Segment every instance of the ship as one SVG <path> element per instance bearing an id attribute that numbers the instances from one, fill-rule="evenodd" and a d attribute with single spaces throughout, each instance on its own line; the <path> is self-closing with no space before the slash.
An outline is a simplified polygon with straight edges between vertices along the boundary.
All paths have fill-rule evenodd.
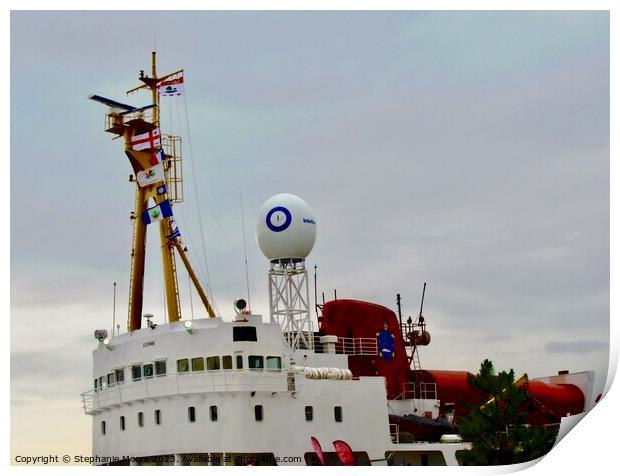
<path id="1" fill-rule="evenodd" d="M 375 303 L 338 297 L 318 303 L 316 299 L 312 310 L 306 260 L 316 241 L 317 218 L 304 200 L 290 193 L 276 193 L 259 208 L 255 238 L 266 260 L 270 316 L 254 315 L 245 297 L 234 300 L 231 316 L 218 316 L 190 260 L 174 217 L 174 209 L 183 202 L 181 137 L 160 132 L 160 97 L 184 94 L 184 70 L 158 76 L 156 53 L 152 52 L 150 75 L 140 70 L 139 85 L 126 93 L 150 92 L 150 104 L 135 106 L 94 94 L 89 98 L 107 106 L 104 131 L 124 140 L 124 151 L 133 172 L 129 181 L 135 188 L 128 308 L 127 332 L 114 323 L 111 329 L 95 329 L 96 347 L 93 351 L 92 384 L 81 396 L 84 413 L 92 418 L 92 464 L 97 465 L 369 465 L 458 465 L 472 445 L 458 435 L 456 422 L 480 396 L 469 384 L 470 372 L 424 369 L 420 362 L 420 350 L 432 340 L 423 313 L 425 282 L 419 314 L 403 322 L 400 295 L 396 297 L 397 311 Z M 559 425 L 568 417 L 592 408 L 594 372 L 561 372 L 550 377 L 520 380 L 535 406 L 538 424 Z M 158 324 L 143 310 L 147 231 L 159 228 L 165 288 L 166 322 Z M 203 318 L 182 319 L 177 272 L 177 261 L 181 260 L 204 307 Z"/>

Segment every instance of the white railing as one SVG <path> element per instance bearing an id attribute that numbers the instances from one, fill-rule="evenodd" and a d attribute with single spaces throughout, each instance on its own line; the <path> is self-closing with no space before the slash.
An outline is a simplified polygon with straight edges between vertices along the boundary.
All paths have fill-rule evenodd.
<path id="1" fill-rule="evenodd" d="M 403 383 L 403 389 L 401 393 L 395 398 L 396 400 L 411 399 L 429 399 L 436 400 L 437 396 L 436 383 L 431 383 L 421 382 L 417 383 L 411 382 Z"/>
<path id="2" fill-rule="evenodd" d="M 92 390 L 82 393 L 83 410 L 87 414 L 91 414 L 103 408 L 135 400 L 174 395 L 211 392 L 266 391 L 287 391 L 287 373 L 281 369 L 227 369 L 225 370 L 215 370 L 175 373 L 132 380 L 115 384 L 102 389 Z"/>
<path id="3" fill-rule="evenodd" d="M 357 355 L 378 355 L 377 338 L 362 338 L 342 337 L 338 337 L 337 342 L 331 345 L 334 345 L 336 354 Z M 324 345 L 320 343 L 320 336 L 315 336 L 314 343 L 314 348 L 316 353 L 329 353 L 325 350 Z"/>

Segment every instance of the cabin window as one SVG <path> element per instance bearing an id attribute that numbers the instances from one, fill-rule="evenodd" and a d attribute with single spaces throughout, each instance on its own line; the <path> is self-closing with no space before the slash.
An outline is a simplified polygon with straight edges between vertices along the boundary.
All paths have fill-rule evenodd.
<path id="1" fill-rule="evenodd" d="M 135 365 L 133 366 L 132 367 L 132 379 L 135 380 L 139 380 L 141 379 L 141 375 L 142 367 L 139 365 Z"/>
<path id="2" fill-rule="evenodd" d="M 238 341 L 249 341 L 256 342 L 257 338 L 256 327 L 241 326 L 237 326 L 233 328 L 233 341 L 237 342 Z"/>
<path id="3" fill-rule="evenodd" d="M 103 421 L 101 423 L 101 431 L 102 435 L 105 435 L 106 433 L 106 423 L 107 422 Z"/>
<path id="4" fill-rule="evenodd" d="M 94 381 L 94 391 L 98 391 L 98 379 L 95 378 Z"/>
<path id="5" fill-rule="evenodd" d="M 138 425 L 139 427 L 143 427 L 144 425 L 144 417 L 143 412 L 139 412 L 138 415 Z"/>
<path id="6" fill-rule="evenodd" d="M 104 388 L 104 379 L 102 375 L 98 380 L 99 380 L 99 388 L 102 389 Z"/>
<path id="7" fill-rule="evenodd" d="M 263 356 L 252 356 L 252 355 L 248 357 L 248 364 L 250 369 L 263 369 L 264 367 L 264 362 L 263 364 L 264 359 Z"/>
<path id="8" fill-rule="evenodd" d="M 427 454 L 422 454 L 421 457 L 421 466 L 428 466 L 429 464 L 429 455 Z"/>
<path id="9" fill-rule="evenodd" d="M 204 359 L 201 357 L 195 357 L 197 358 L 192 358 L 191 363 L 192 367 L 192 371 L 204 371 Z"/>
<path id="10" fill-rule="evenodd" d="M 152 378 L 153 376 L 153 364 L 147 364 L 143 366 L 143 374 L 145 378 Z"/>
<path id="11" fill-rule="evenodd" d="M 121 431 L 125 431 L 126 428 L 125 423 L 125 418 L 124 416 L 120 416 L 120 427 Z"/>
<path id="12" fill-rule="evenodd" d="M 110 373 L 108 374 L 107 375 L 107 386 L 113 386 L 115 383 L 115 375 L 114 373 Z"/>
<path id="13" fill-rule="evenodd" d="M 237 355 L 236 358 L 236 368 L 239 369 L 243 369 L 243 356 L 241 355 Z"/>
<path id="14" fill-rule="evenodd" d="M 313 407 L 311 406 L 306 406 L 305 409 L 305 420 L 308 421 L 313 421 Z"/>
<path id="15" fill-rule="evenodd" d="M 222 359 L 222 368 L 226 370 L 232 369 L 232 356 L 228 355 L 229 356 L 223 356 Z"/>
<path id="16" fill-rule="evenodd" d="M 189 359 L 181 359 L 177 360 L 177 371 L 180 373 L 189 371 Z"/>
<path id="17" fill-rule="evenodd" d="M 341 422 L 343 421 L 342 408 L 341 406 L 335 406 L 334 409 L 334 417 L 336 422 Z"/>
<path id="18" fill-rule="evenodd" d="M 263 419 L 263 406 L 261 405 L 256 405 L 254 406 L 255 420 L 258 421 L 262 421 Z"/>
<path id="19" fill-rule="evenodd" d="M 116 369 L 115 372 L 116 381 L 117 383 L 121 383 L 124 382 L 124 369 Z"/>
<path id="20" fill-rule="evenodd" d="M 218 417 L 217 408 L 217 406 L 213 405 L 211 406 L 210 407 L 210 417 L 211 421 L 217 421 Z"/>
<path id="21" fill-rule="evenodd" d="M 196 420 L 196 416 L 195 407 L 191 406 L 189 407 L 188 408 L 188 418 L 189 422 L 195 422 Z"/>
<path id="22" fill-rule="evenodd" d="M 281 357 L 277 356 L 268 356 L 266 359 L 266 366 L 268 370 L 280 370 L 281 368 Z"/>
<path id="23" fill-rule="evenodd" d="M 156 424 L 159 425 L 161 424 L 161 412 L 158 408 L 154 413 L 154 419 Z"/>
<path id="24" fill-rule="evenodd" d="M 218 356 L 211 356 L 206 358 L 207 362 L 207 370 L 219 370 L 220 368 L 220 357 Z"/>
<path id="25" fill-rule="evenodd" d="M 166 361 L 156 361 L 155 364 L 155 373 L 157 376 L 161 376 L 166 374 Z"/>

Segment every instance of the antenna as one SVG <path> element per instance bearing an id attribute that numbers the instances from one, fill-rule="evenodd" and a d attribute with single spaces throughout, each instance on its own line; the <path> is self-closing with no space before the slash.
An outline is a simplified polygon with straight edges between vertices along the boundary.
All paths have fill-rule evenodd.
<path id="1" fill-rule="evenodd" d="M 419 317 L 421 321 L 421 323 L 423 322 L 423 318 L 422 314 L 424 299 L 425 296 L 426 282 L 424 282 L 423 291 L 420 308 Z"/>
<path id="2" fill-rule="evenodd" d="M 243 243 L 244 253 L 244 258 L 246 279 L 247 297 L 247 305 L 248 309 L 251 309 L 250 293 L 249 280 L 248 266 L 247 251 L 245 230 L 244 213 L 243 201 L 242 197 L 242 193 L 240 190 L 240 206 L 241 210 L 242 230 Z"/>
<path id="3" fill-rule="evenodd" d="M 116 335 L 115 334 L 116 322 L 115 316 L 116 312 L 116 282 L 113 282 L 113 319 L 112 332 L 112 336 Z"/>
<path id="4" fill-rule="evenodd" d="M 314 268 L 314 295 L 315 313 L 318 321 L 318 313 L 317 294 L 317 266 L 315 263 Z"/>

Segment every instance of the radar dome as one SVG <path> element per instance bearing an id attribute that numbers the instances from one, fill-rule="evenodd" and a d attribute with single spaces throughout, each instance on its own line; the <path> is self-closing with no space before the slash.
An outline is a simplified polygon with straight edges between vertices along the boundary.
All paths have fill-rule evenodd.
<path id="1" fill-rule="evenodd" d="M 282 193 L 269 198 L 260 208 L 256 231 L 256 238 L 260 249 L 267 259 L 271 261 L 281 259 L 305 259 L 311 251 L 314 245 L 316 237 L 316 222 L 314 214 L 306 202 L 295 195 Z"/>

